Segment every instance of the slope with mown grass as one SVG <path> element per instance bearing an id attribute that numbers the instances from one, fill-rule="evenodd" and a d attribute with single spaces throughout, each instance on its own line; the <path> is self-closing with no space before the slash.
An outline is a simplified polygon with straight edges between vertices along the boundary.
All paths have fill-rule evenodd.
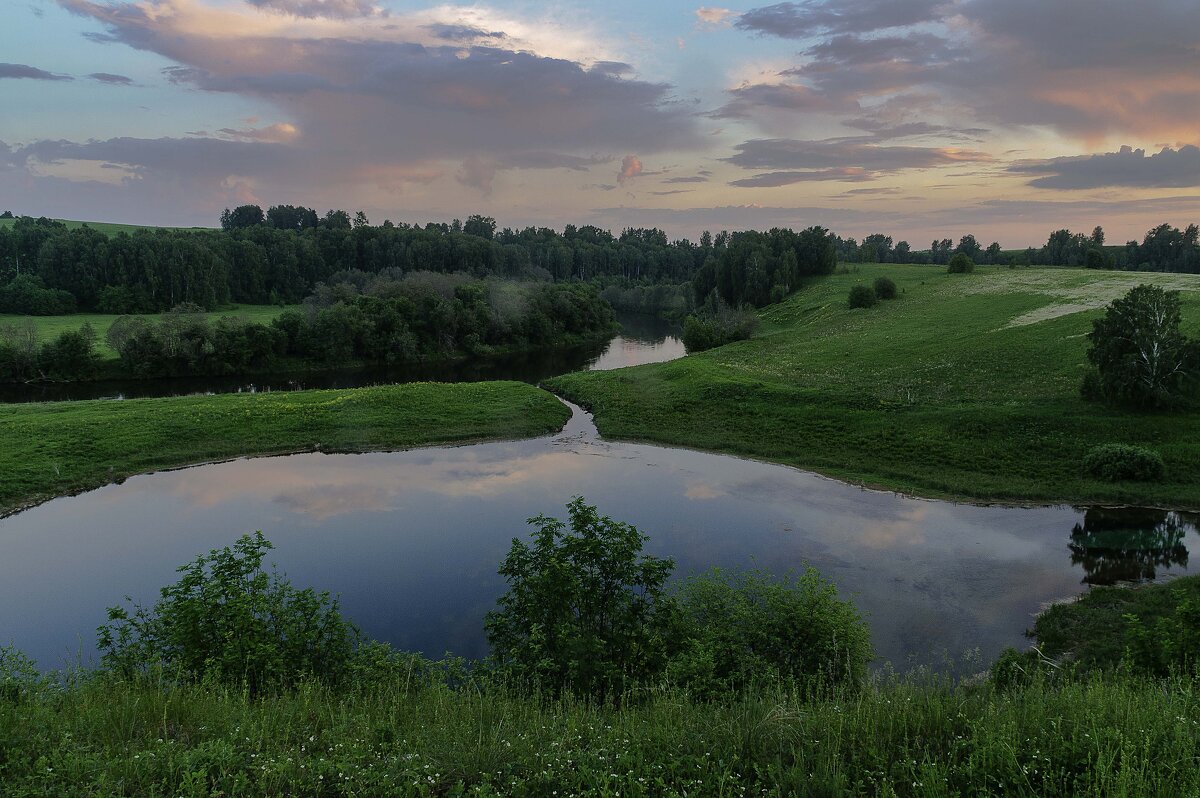
<path id="1" fill-rule="evenodd" d="M 360 451 L 394 449 L 471 440 L 528 437 L 556 431 L 569 419 L 570 411 L 550 394 L 521 382 L 491 382 L 464 384 L 416 383 L 358 389 L 180 397 L 159 399 L 107 400 L 0 406 L 0 516 L 53 497 L 95 487 L 139 473 L 235 457 L 307 451 Z"/>
<path id="2" fill-rule="evenodd" d="M 811 282 L 783 303 L 763 310 L 763 328 L 757 337 L 672 362 L 607 372 L 576 373 L 548 381 L 552 389 L 592 410 L 601 433 L 612 438 L 643 440 L 740 454 L 782 462 L 856 482 L 925 495 L 979 500 L 1112 502 L 1200 508 L 1200 411 L 1139 414 L 1082 401 L 1078 388 L 1087 369 L 1087 332 L 1106 304 L 1141 282 L 1182 291 L 1185 333 L 1200 335 L 1200 276 L 1051 269 L 984 268 L 967 275 L 949 275 L 937 267 L 871 265 Z M 1091 447 L 1106 443 L 1137 444 L 1161 453 L 1167 475 L 1158 483 L 1104 483 L 1084 476 L 1080 462 Z M 868 309 L 850 309 L 846 300 L 852 285 L 868 284 L 881 275 L 897 281 L 899 297 Z"/>

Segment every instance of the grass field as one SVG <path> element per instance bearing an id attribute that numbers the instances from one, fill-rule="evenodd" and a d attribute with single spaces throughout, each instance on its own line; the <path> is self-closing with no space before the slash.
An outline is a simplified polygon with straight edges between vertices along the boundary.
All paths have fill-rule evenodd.
<path id="1" fill-rule="evenodd" d="M 88 401 L 0 406 L 0 516 L 32 503 L 98 486 L 138 473 L 234 457 L 313 450 L 350 451 L 393 449 L 480 439 L 529 437 L 561 428 L 571 412 L 550 394 L 524 383 L 491 382 L 467 384 L 412 384 L 344 390 L 222 395 L 115 401 Z"/>
<path id="2" fill-rule="evenodd" d="M 0 326 L 23 324 L 32 321 L 37 327 L 41 341 L 51 340 L 67 330 L 77 330 L 89 323 L 98 335 L 96 350 L 104 358 L 116 358 L 118 354 L 107 345 L 105 337 L 110 325 L 121 315 L 80 313 L 60 316 L 31 317 L 0 313 Z M 254 322 L 266 324 L 283 312 L 297 306 L 251 305 L 242 305 L 205 314 L 211 320 L 226 316 L 242 317 Z M 146 314 L 142 317 L 154 322 L 163 314 Z"/>
<path id="3" fill-rule="evenodd" d="M 971 275 L 948 275 L 938 267 L 870 265 L 814 281 L 782 303 L 763 311 L 764 327 L 755 338 L 671 362 L 615 371 L 578 373 L 549 380 L 549 387 L 593 410 L 600 433 L 615 438 L 645 440 L 741 454 L 787 463 L 852 481 L 931 496 L 984 500 L 1112 502 L 1200 507 L 1200 412 L 1141 414 L 1106 408 L 1080 400 L 1078 388 L 1086 369 L 1086 334 L 1103 306 L 1140 282 L 1183 290 L 1185 329 L 1200 335 L 1200 276 L 1077 270 L 983 268 Z M 1089 447 L 1110 442 L 1141 444 L 1161 452 L 1168 474 L 1159 484 L 1105 484 L 1083 477 L 1079 463 Z M 852 285 L 890 275 L 902 291 L 897 299 L 866 310 L 850 310 L 845 299 Z"/>
<path id="4" fill-rule="evenodd" d="M 669 689 L 641 694 L 619 704 L 524 696 L 499 689 L 453 689 L 404 678 L 365 680 L 347 692 L 311 687 L 260 699 L 221 685 L 140 685 L 97 679 L 0 699 L 0 788 L 7 798 L 42 796 L 344 796 L 632 796 L 1194 796 L 1200 794 L 1200 693 L 1194 680 L 1171 682 L 1134 681 L 1112 676 L 1059 684 L 1041 682 L 1011 690 L 902 683 L 873 686 L 856 692 L 804 698 L 771 686 L 702 703 Z"/>
<path id="5" fill-rule="evenodd" d="M 151 225 L 140 225 L 100 222 L 82 221 L 54 219 L 64 224 L 69 228 L 77 228 L 85 225 L 109 236 L 122 232 L 131 233 L 144 229 L 193 230 L 202 230 L 210 228 L 190 227 L 168 227 L 162 228 Z M 15 223 L 15 219 L 0 219 L 0 227 L 10 227 Z"/>

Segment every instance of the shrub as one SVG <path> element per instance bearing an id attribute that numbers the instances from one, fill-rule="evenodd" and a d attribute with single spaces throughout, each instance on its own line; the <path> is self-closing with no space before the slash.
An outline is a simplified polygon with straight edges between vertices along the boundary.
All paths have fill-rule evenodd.
<path id="1" fill-rule="evenodd" d="M 515 538 L 500 571 L 510 586 L 484 621 L 496 664 L 520 682 L 550 691 L 570 690 L 581 694 L 604 696 L 626 684 L 659 673 L 666 661 L 666 633 L 671 604 L 663 592 L 674 561 L 641 554 L 646 537 L 631 525 L 602 516 L 579 496 L 568 504 L 569 524 L 542 514 L 528 521 L 536 528 L 530 544 Z"/>
<path id="2" fill-rule="evenodd" d="M 718 570 L 686 581 L 677 592 L 678 608 L 676 639 L 684 641 L 680 651 L 674 655 L 668 670 L 672 678 L 701 692 L 743 687 L 760 680 L 784 679 L 807 683 L 852 685 L 862 681 L 872 654 L 869 629 L 853 604 L 838 598 L 836 587 L 810 568 L 800 576 L 779 580 L 760 570 L 731 576 Z"/>
<path id="3" fill-rule="evenodd" d="M 1178 590 L 1171 605 L 1163 614 L 1151 619 L 1143 619 L 1133 614 L 1125 614 L 1129 644 L 1126 654 L 1127 664 L 1136 672 L 1154 676 L 1195 676 L 1200 672 L 1200 600 Z"/>
<path id="4" fill-rule="evenodd" d="M 1110 402 L 1150 409 L 1166 408 L 1177 404 L 1194 389 L 1200 366 L 1200 343 L 1186 338 L 1180 331 L 1181 317 L 1179 292 L 1148 285 L 1139 285 L 1109 305 L 1103 318 L 1095 320 L 1088 336 L 1091 345 L 1087 353 L 1088 360 L 1098 369 L 1100 394 Z"/>
<path id="5" fill-rule="evenodd" d="M 1165 468 L 1161 456 L 1156 452 L 1142 447 L 1119 444 L 1108 444 L 1095 447 L 1086 454 L 1083 461 L 1084 470 L 1088 475 L 1111 482 L 1122 481 L 1156 481 L 1163 477 Z"/>
<path id="6" fill-rule="evenodd" d="M 273 547 L 259 531 L 254 536 L 244 535 L 231 547 L 217 548 L 176 570 L 183 575 L 178 582 L 161 590 L 161 599 L 149 610 L 135 604 L 132 611 L 118 607 L 108 608 L 108 623 L 98 629 L 103 666 L 121 675 L 130 676 L 162 668 L 166 674 L 186 678 L 209 678 L 246 687 L 253 693 L 289 687 L 308 676 L 330 683 L 342 680 L 360 637 L 356 627 L 341 618 L 336 599 L 309 589 L 298 590 L 275 572 L 268 574 L 261 566 L 266 551 Z"/>
<path id="7" fill-rule="evenodd" d="M 875 295 L 881 300 L 889 300 L 894 299 L 897 295 L 897 287 L 894 281 L 887 277 L 879 277 L 875 279 L 873 286 Z"/>
<path id="8" fill-rule="evenodd" d="M 711 306 L 690 315 L 684 320 L 682 340 L 689 353 L 702 351 L 752 337 L 759 324 L 759 316 L 747 309 L 733 309 L 718 300 L 716 307 Z"/>
<path id="9" fill-rule="evenodd" d="M 52 680 L 39 672 L 34 661 L 10 645 L 0 647 L 0 701 L 19 702 L 42 693 L 52 685 Z"/>
<path id="10" fill-rule="evenodd" d="M 956 253 L 950 260 L 947 268 L 947 272 L 952 274 L 961 273 L 970 273 L 974 271 L 975 265 L 972 259 L 964 253 Z"/>
<path id="11" fill-rule="evenodd" d="M 879 301 L 873 288 L 865 285 L 854 285 L 850 291 L 848 301 L 850 308 L 868 308 L 874 306 Z"/>

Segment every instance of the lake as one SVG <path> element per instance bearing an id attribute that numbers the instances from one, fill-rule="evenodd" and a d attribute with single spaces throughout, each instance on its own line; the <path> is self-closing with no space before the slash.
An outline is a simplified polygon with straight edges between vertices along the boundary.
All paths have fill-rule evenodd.
<path id="1" fill-rule="evenodd" d="M 268 557 L 297 584 L 341 593 L 343 611 L 373 637 L 406 649 L 477 657 L 487 652 L 481 621 L 505 586 L 496 572 L 514 537 L 528 534 L 527 517 L 542 513 L 564 517 L 566 501 L 582 494 L 603 513 L 634 524 L 649 536 L 648 552 L 675 558 L 680 576 L 717 566 L 775 571 L 815 566 L 868 616 L 877 653 L 900 669 L 920 663 L 945 671 L 969 649 L 989 660 L 1007 645 L 1024 645 L 1023 632 L 1047 603 L 1076 596 L 1092 583 L 1152 579 L 1187 572 L 1189 550 L 1198 545 L 1197 517 L 1170 512 L 1049 507 L 989 507 L 921 500 L 857 487 L 787 467 L 716 454 L 601 440 L 586 413 L 578 410 L 561 434 L 529 440 L 355 455 L 310 454 L 243 460 L 136 477 L 85 494 L 61 498 L 0 521 L 0 643 L 12 642 L 49 668 L 94 656 L 95 629 L 124 594 L 149 604 L 182 562 L 259 529 L 277 546 Z M 607 355 L 621 362 L 641 355 L 617 351 Z"/>

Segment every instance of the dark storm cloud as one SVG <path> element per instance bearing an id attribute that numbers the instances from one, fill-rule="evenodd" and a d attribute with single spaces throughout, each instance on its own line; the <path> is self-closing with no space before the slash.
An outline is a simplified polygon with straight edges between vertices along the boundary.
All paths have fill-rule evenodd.
<path id="1" fill-rule="evenodd" d="M 210 176 L 289 168 L 295 165 L 286 148 L 273 144 L 210 138 L 160 138 L 152 139 L 124 137 L 83 143 L 45 140 L 12 150 L 9 159 L 22 161 L 31 157 L 47 164 L 68 160 L 99 161 L 130 166 L 136 171 L 147 170 L 155 173 L 193 179 Z"/>
<path id="2" fill-rule="evenodd" d="M 805 39 L 819 34 L 865 32 L 917 24 L 933 18 L 938 7 L 944 4 L 942 0 L 829 0 L 825 2 L 805 1 L 807 2 L 784 2 L 747 11 L 736 20 L 735 26 L 744 30 L 790 39 Z"/>
<path id="3" fill-rule="evenodd" d="M 1035 161 L 1020 162 L 1010 167 L 1009 171 L 1017 174 L 1043 175 L 1030 181 L 1029 185 L 1040 188 L 1074 190 L 1108 187 L 1161 188 L 1178 188 L 1200 186 L 1200 148 L 1188 144 L 1176 150 L 1168 147 L 1148 156 L 1145 150 L 1123 146 L 1118 152 Z"/>
<path id="4" fill-rule="evenodd" d="M 10 63 L 0 63 L 0 79 L 10 78 L 15 79 L 29 79 L 53 81 L 69 81 L 74 79 L 70 76 L 51 73 L 41 69 L 26 65 Z"/>

